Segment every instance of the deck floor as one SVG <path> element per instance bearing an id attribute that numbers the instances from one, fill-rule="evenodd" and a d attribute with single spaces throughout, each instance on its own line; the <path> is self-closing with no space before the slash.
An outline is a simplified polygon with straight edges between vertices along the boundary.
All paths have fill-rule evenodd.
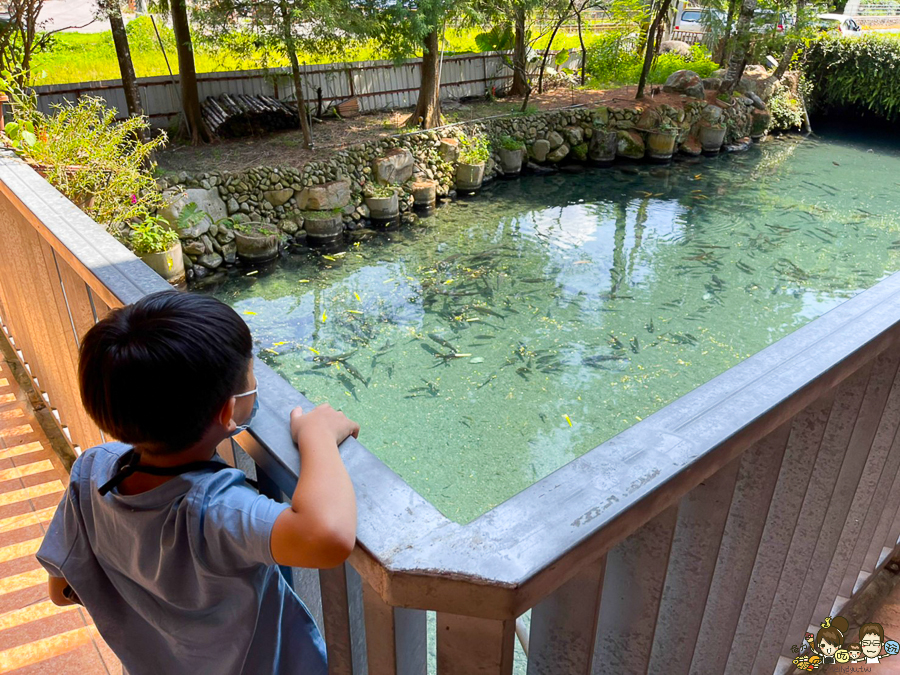
<path id="1" fill-rule="evenodd" d="M 0 673 L 23 675 L 74 673 L 81 675 L 121 675 L 122 666 L 102 639 L 86 611 L 78 605 L 59 607 L 50 602 L 47 592 L 47 574 L 34 557 L 68 481 L 68 475 L 37 422 L 8 365 L 0 358 Z"/>

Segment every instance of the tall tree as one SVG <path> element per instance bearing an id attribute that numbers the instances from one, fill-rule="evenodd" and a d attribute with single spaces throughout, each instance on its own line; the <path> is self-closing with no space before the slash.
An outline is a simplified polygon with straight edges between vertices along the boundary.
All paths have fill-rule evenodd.
<path id="1" fill-rule="evenodd" d="M 742 0 L 739 17 L 735 29 L 735 37 L 736 43 L 728 65 L 727 71 L 720 90 L 723 94 L 731 94 L 741 78 L 749 56 L 752 52 L 754 37 L 750 30 L 753 22 L 753 17 L 757 7 L 757 0 Z"/>
<path id="2" fill-rule="evenodd" d="M 422 53 L 420 84 L 415 108 L 405 125 L 427 129 L 442 124 L 440 97 L 440 71 L 442 62 L 440 44 L 446 24 L 453 14 L 463 14 L 467 9 L 469 0 L 364 0 L 354 8 L 363 15 L 367 33 L 389 51 L 392 57 L 397 60 Z"/>
<path id="3" fill-rule="evenodd" d="M 129 116 L 142 116 L 143 112 L 127 34 L 120 6 L 119 0 L 99 0 L 98 7 L 101 14 L 106 16 L 110 23 L 112 36 L 122 80 L 124 93 Z"/>
<path id="4" fill-rule="evenodd" d="M 642 99 L 644 95 L 644 91 L 653 60 L 656 54 L 658 43 L 660 26 L 662 21 L 668 13 L 671 0 L 662 0 L 648 28 L 644 46 L 645 50 L 644 60 L 635 98 Z"/>
<path id="5" fill-rule="evenodd" d="M 199 39 L 214 46 L 226 45 L 234 52 L 250 57 L 260 53 L 280 53 L 288 58 L 299 115 L 299 124 L 307 147 L 311 147 L 312 142 L 298 54 L 302 48 L 329 59 L 340 59 L 342 51 L 355 32 L 361 30 L 344 0 L 197 0 L 194 11 Z"/>
<path id="6" fill-rule="evenodd" d="M 211 140 L 210 134 L 203 120 L 201 111 L 193 49 L 193 44 L 188 17 L 186 0 L 169 0 L 169 5 L 175 37 L 179 69 L 179 76 L 183 113 L 192 145 L 197 145 Z"/>

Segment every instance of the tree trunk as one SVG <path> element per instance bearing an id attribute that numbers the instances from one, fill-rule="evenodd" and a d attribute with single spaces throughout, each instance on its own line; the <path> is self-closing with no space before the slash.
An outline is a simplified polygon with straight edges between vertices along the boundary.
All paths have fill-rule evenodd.
<path id="1" fill-rule="evenodd" d="M 188 21 L 186 0 L 171 0 L 170 4 L 173 26 L 176 42 L 179 67 L 179 76 L 183 110 L 192 145 L 196 145 L 211 140 L 210 135 L 202 119 L 190 30 Z"/>
<path id="2" fill-rule="evenodd" d="M 515 36 L 513 60 L 513 81 L 510 92 L 511 96 L 522 96 L 526 94 L 527 67 L 526 56 L 527 51 L 526 38 L 526 13 L 524 7 L 517 6 L 515 12 Z"/>
<path id="3" fill-rule="evenodd" d="M 799 46 L 799 41 L 795 39 L 791 39 L 787 44 L 777 67 L 774 73 L 774 77 L 778 79 L 782 78 L 789 67 L 794 54 Z M 797 21 L 799 22 L 806 5 L 806 0 L 797 0 L 796 7 L 796 13 Z"/>
<path id="4" fill-rule="evenodd" d="M 726 94 L 731 94 L 742 76 L 752 45 L 750 38 L 749 29 L 757 4 L 757 0 L 743 0 L 741 7 L 739 19 L 735 31 L 737 43 L 728 65 L 728 69 L 720 91 Z"/>
<path id="5" fill-rule="evenodd" d="M 549 41 L 545 50 L 544 51 L 539 72 L 538 85 L 538 93 L 543 94 L 543 78 L 547 60 L 552 44 L 559 29 L 569 15 L 566 13 L 561 16 L 557 22 L 553 30 Z"/>
<path id="6" fill-rule="evenodd" d="M 584 87 L 586 78 L 586 46 L 583 38 L 582 23 L 582 15 L 583 5 L 581 10 L 576 10 L 578 35 L 581 51 L 581 64 L 580 85 Z"/>
<path id="7" fill-rule="evenodd" d="M 730 42 L 732 29 L 734 20 L 734 14 L 739 0 L 729 0 L 723 37 L 720 41 L 715 56 L 713 60 L 720 64 L 724 63 L 728 55 L 728 47 Z"/>
<path id="8" fill-rule="evenodd" d="M 282 17 L 282 32 L 285 46 L 291 66 L 292 77 L 298 109 L 300 127 L 306 148 L 310 149 L 312 145 L 311 134 L 302 85 L 295 43 L 291 29 L 291 17 L 286 0 L 281 0 L 280 7 Z"/>
<path id="9" fill-rule="evenodd" d="M 644 95 L 644 91 L 649 73 L 656 50 L 658 29 L 661 21 L 668 11 L 671 0 L 663 0 L 662 4 L 648 29 L 645 45 L 645 56 L 635 99 L 642 99 Z"/>
<path id="10" fill-rule="evenodd" d="M 436 26 L 425 38 L 421 69 L 421 82 L 416 107 L 413 113 L 406 121 L 406 126 L 428 129 L 440 126 L 442 121 L 440 101 L 439 46 L 439 36 L 438 29 Z"/>
<path id="11" fill-rule="evenodd" d="M 142 116 L 143 112 L 127 35 L 118 0 L 109 0 L 101 5 L 106 12 L 110 23 L 113 41 L 123 84 L 123 89 L 129 116 L 135 117 Z"/>

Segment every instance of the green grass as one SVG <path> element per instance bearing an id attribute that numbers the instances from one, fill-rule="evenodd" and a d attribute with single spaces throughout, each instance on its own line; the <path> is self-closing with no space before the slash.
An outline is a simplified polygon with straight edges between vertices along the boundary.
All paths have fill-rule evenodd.
<path id="1" fill-rule="evenodd" d="M 55 36 L 53 48 L 47 52 L 36 55 L 33 62 L 33 68 L 38 84 L 56 84 L 118 79 L 120 75 L 110 32 L 96 34 L 60 33 Z M 219 72 L 283 66 L 288 65 L 287 59 L 279 53 L 261 51 L 248 58 L 223 48 L 212 49 L 195 43 L 195 64 L 198 72 Z M 137 77 L 144 77 L 168 75 L 167 65 L 148 18 L 143 17 L 128 24 L 131 53 Z M 446 35 L 446 48 L 448 53 L 478 52 L 474 37 L 481 30 L 449 28 Z M 360 61 L 385 59 L 389 56 L 374 43 L 350 43 L 345 51 L 347 61 Z M 170 29 L 158 24 L 173 74 L 179 72 L 174 37 Z M 559 32 L 554 40 L 553 49 L 578 48 L 578 35 Z M 311 53 L 298 54 L 301 64 L 327 63 L 330 59 Z M 544 49 L 549 39 L 548 35 L 539 41 L 535 48 Z M 586 42 L 593 37 L 586 36 Z"/>

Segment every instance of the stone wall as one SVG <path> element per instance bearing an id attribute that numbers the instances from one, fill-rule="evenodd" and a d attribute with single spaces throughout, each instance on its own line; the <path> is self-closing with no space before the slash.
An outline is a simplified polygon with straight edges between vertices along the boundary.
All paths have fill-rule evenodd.
<path id="1" fill-rule="evenodd" d="M 189 276 L 203 277 L 216 268 L 235 262 L 234 232 L 222 218 L 226 215 L 236 223 L 263 222 L 278 228 L 286 242 L 302 243 L 306 241 L 305 219 L 327 212 L 342 218 L 346 230 L 365 226 L 370 215 L 363 201 L 366 188 L 377 183 L 399 185 L 401 220 L 413 219 L 412 181 L 435 181 L 438 198 L 452 200 L 459 139 L 479 133 L 493 139 L 508 135 L 525 143 L 527 169 L 548 170 L 563 162 L 591 162 L 591 137 L 604 131 L 617 133 L 617 156 L 633 161 L 644 157 L 646 136 L 663 125 L 677 132 L 676 151 L 697 156 L 701 151 L 698 133 L 701 124 L 726 124 L 725 150 L 746 149 L 753 126 L 758 134 L 768 126 L 768 114 L 746 85 L 730 102 L 721 102 L 706 91 L 703 99 L 677 93 L 673 104 L 643 105 L 636 101 L 631 106 L 565 109 L 524 115 L 510 115 L 376 140 L 337 151 L 330 160 L 308 164 L 304 169 L 260 167 L 234 173 L 213 171 L 192 176 L 183 173 L 175 180 L 160 179 L 160 187 L 175 204 L 163 213 L 173 224 L 181 211 L 191 200 L 214 217 L 180 232 Z M 499 172 L 498 144 L 494 142 L 495 152 L 485 165 L 485 181 L 493 179 Z M 717 83 L 704 82 L 708 90 Z"/>

